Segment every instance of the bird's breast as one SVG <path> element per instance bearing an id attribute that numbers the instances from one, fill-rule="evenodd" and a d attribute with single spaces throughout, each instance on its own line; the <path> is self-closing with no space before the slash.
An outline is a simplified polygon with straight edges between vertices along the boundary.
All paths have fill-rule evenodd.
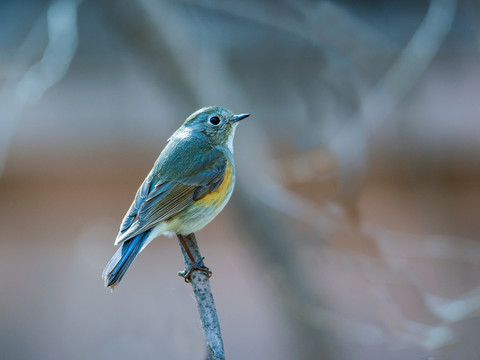
<path id="1" fill-rule="evenodd" d="M 232 168 L 231 164 L 227 160 L 227 165 L 225 171 L 224 177 L 222 182 L 218 188 L 197 201 L 196 204 L 200 206 L 208 207 L 213 206 L 217 206 L 221 205 L 224 201 L 228 201 L 228 199 L 231 193 L 234 179 L 233 178 Z"/>
<path id="2" fill-rule="evenodd" d="M 217 216 L 220 211 L 225 207 L 233 191 L 235 180 L 235 174 L 229 161 L 226 168 L 223 181 L 219 187 L 214 191 L 208 194 L 185 209 L 171 220 L 171 230 L 177 233 L 186 234 L 195 232 L 201 229 Z"/>

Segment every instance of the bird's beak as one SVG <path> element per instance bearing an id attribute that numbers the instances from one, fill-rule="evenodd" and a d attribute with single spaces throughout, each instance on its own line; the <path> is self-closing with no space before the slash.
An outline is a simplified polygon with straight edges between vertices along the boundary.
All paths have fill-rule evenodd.
<path id="1" fill-rule="evenodd" d="M 238 115 L 234 115 L 231 119 L 231 123 L 235 123 L 250 116 L 250 114 L 240 114 Z"/>

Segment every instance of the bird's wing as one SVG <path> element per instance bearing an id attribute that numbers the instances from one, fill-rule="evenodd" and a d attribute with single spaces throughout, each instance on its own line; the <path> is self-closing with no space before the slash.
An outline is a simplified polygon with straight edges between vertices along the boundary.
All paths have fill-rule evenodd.
<path id="1" fill-rule="evenodd" d="M 125 216 L 121 224 L 119 234 L 117 235 L 117 239 L 130 228 L 136 217 L 139 209 L 145 200 L 149 192 L 152 182 L 154 175 L 154 169 L 152 169 L 145 179 L 144 181 L 137 191 L 135 198 Z"/>
<path id="2" fill-rule="evenodd" d="M 227 159 L 221 151 L 213 149 L 205 157 L 198 159 L 183 167 L 177 167 L 175 173 L 157 177 L 155 167 L 147 177 L 137 192 L 135 199 L 132 204 L 123 221 L 115 243 L 118 244 L 152 228 L 160 222 L 172 217 L 190 205 L 218 188 L 223 181 L 227 164 Z"/>

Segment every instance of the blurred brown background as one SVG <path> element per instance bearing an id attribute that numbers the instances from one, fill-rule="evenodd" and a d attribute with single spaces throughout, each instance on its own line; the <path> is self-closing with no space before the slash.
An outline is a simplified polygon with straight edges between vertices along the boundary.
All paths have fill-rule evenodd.
<path id="1" fill-rule="evenodd" d="M 480 328 L 480 100 L 480 7 L 477 1 L 434 0 L 430 1 L 160 1 L 25 0 L 0 2 L 0 359 L 201 359 L 205 351 L 192 290 L 175 274 L 184 267 L 176 239 L 159 238 L 140 255 L 113 295 L 102 286 L 101 271 L 113 253 L 117 228 L 137 189 L 169 137 L 190 113 L 203 106 L 218 105 L 254 115 L 242 124 L 236 137 L 237 188 L 229 205 L 217 219 L 196 235 L 208 266 L 214 271 L 212 282 L 228 359 L 480 359 L 478 335 Z"/>

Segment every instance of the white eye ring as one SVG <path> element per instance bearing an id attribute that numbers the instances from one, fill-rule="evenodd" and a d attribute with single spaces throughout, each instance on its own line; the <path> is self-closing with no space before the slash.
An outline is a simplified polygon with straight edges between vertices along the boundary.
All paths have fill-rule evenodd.
<path id="1" fill-rule="evenodd" d="M 209 120 L 209 122 L 213 125 L 218 125 L 220 122 L 220 120 L 218 116 L 212 116 Z"/>

